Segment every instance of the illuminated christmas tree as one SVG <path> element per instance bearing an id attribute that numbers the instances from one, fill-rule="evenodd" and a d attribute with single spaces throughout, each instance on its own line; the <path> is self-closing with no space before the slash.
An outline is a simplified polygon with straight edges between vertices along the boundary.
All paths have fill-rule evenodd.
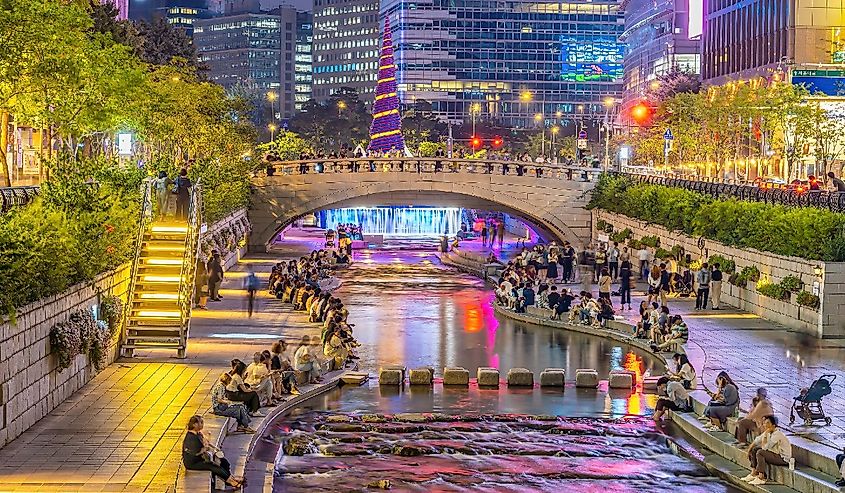
<path id="1" fill-rule="evenodd" d="M 401 130 L 401 118 L 399 110 L 399 100 L 397 92 L 396 71 L 393 53 L 392 39 L 389 21 L 385 19 L 384 33 L 379 66 L 375 100 L 373 106 L 373 119 L 370 129 L 370 141 L 367 150 L 384 152 L 394 150 L 404 152 L 404 142 Z"/>

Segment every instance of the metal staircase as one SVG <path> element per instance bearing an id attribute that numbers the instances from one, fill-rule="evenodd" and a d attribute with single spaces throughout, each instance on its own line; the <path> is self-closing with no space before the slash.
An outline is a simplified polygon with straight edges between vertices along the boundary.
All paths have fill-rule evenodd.
<path id="1" fill-rule="evenodd" d="M 146 181 L 143 188 L 143 203 L 135 255 L 132 268 L 126 318 L 127 322 L 122 338 L 121 351 L 123 356 L 133 357 L 135 349 L 176 349 L 178 358 L 185 358 L 194 295 L 195 275 L 202 211 L 201 186 L 197 183 L 192 187 L 187 221 L 172 218 L 153 220 L 152 181 Z"/>

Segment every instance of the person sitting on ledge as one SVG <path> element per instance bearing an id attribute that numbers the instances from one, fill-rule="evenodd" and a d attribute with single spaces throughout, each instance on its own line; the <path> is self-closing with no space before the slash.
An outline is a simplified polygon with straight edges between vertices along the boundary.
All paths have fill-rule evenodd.
<path id="1" fill-rule="evenodd" d="M 748 453 L 748 458 L 751 463 L 752 471 L 746 476 L 741 479 L 753 485 L 763 485 L 767 483 L 767 465 L 788 466 L 793 461 L 792 454 L 792 446 L 783 432 L 778 429 L 778 420 L 774 415 L 763 417 L 763 431 L 752 443 Z"/>
<path id="2" fill-rule="evenodd" d="M 246 365 L 237 358 L 231 361 L 232 369 L 229 373 L 231 377 L 231 381 L 227 384 L 226 391 L 226 397 L 232 401 L 244 403 L 252 416 L 260 417 L 264 416 L 260 411 L 260 399 L 257 393 L 246 384 L 243 379 L 246 372 Z"/>
<path id="3" fill-rule="evenodd" d="M 689 393 L 679 381 L 670 380 L 670 378 L 663 376 L 657 382 L 657 388 L 659 397 L 655 409 L 653 417 L 654 421 L 660 421 L 668 410 L 679 412 L 688 412 L 691 408 L 689 400 Z"/>
<path id="4" fill-rule="evenodd" d="M 243 376 L 246 384 L 258 394 L 262 406 L 270 406 L 275 404 L 273 397 L 273 385 L 267 360 L 262 352 L 255 352 L 253 356 L 253 363 L 248 366 Z"/>
<path id="5" fill-rule="evenodd" d="M 656 352 L 670 351 L 674 353 L 685 354 L 686 352 L 684 346 L 688 341 L 689 335 L 688 329 L 680 315 L 676 315 L 670 334 L 662 344 L 651 344 L 651 349 Z"/>
<path id="6" fill-rule="evenodd" d="M 677 380 L 681 382 L 685 389 L 695 389 L 696 385 L 696 372 L 694 368 L 691 364 L 686 354 L 677 353 L 672 356 L 676 366 L 675 372 L 670 372 L 669 377 L 673 380 Z"/>
<path id="7" fill-rule="evenodd" d="M 216 383 L 212 386 L 211 393 L 212 410 L 215 415 L 235 418 L 237 425 L 237 432 L 253 433 L 256 431 L 249 427 L 250 421 L 248 411 L 243 403 L 236 403 L 229 400 L 226 396 L 226 387 L 231 381 L 231 376 L 227 373 L 222 373 Z"/>
<path id="8" fill-rule="evenodd" d="M 706 407 L 704 411 L 704 416 L 710 419 L 710 425 L 705 427 L 710 431 L 722 431 L 728 417 L 733 416 L 738 406 L 739 402 L 738 388 L 729 376 L 725 371 L 721 371 L 717 376 L 716 381 L 717 390 L 715 393 L 707 392 L 711 396 L 711 400 Z"/>
<path id="9" fill-rule="evenodd" d="M 598 301 L 599 307 L 599 311 L 596 317 L 596 326 L 606 327 L 607 320 L 614 320 L 615 314 L 610 300 L 605 298 L 599 298 Z"/>
<path id="10" fill-rule="evenodd" d="M 311 337 L 304 335 L 297 349 L 294 354 L 294 368 L 298 371 L 306 373 L 308 383 L 314 384 L 321 383 L 319 362 L 314 357 L 310 351 L 310 347 Z"/>
<path id="11" fill-rule="evenodd" d="M 241 488 L 244 479 L 232 476 L 229 463 L 225 458 L 221 450 L 214 446 L 207 440 L 202 431 L 204 426 L 203 417 L 194 414 L 189 420 L 186 434 L 183 441 L 182 460 L 184 466 L 187 470 L 208 471 L 212 473 L 214 477 L 224 480 L 226 484 L 234 488 Z"/>
<path id="12" fill-rule="evenodd" d="M 737 427 L 735 431 L 735 437 L 737 441 L 737 446 L 743 448 L 748 445 L 748 437 L 750 432 L 760 432 L 764 426 L 764 418 L 774 414 L 773 406 L 767 397 L 767 389 L 761 387 L 757 389 L 757 394 L 752 400 L 752 407 L 746 416 L 737 422 Z"/>

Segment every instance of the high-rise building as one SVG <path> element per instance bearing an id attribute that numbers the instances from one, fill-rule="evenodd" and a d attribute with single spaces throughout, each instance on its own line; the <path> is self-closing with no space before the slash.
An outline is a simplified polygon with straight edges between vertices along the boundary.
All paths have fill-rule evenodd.
<path id="1" fill-rule="evenodd" d="M 493 120 L 508 126 L 527 127 L 543 121 L 579 120 L 604 113 L 603 100 L 621 96 L 624 47 L 617 41 L 624 28 L 623 15 L 618 0 L 577 0 L 566 3 L 544 0 L 383 0 L 382 11 L 393 26 L 399 82 L 399 92 L 404 106 L 426 99 L 441 118 L 456 122 L 468 120 L 472 111 L 481 118 Z"/>
<path id="2" fill-rule="evenodd" d="M 622 102 L 623 112 L 641 100 L 658 77 L 676 68 L 684 72 L 700 74 L 699 38 L 701 33 L 701 0 L 623 0 L 622 8 L 625 12 L 625 30 L 619 39 L 628 46 L 623 63 L 624 75 L 623 95 Z"/>
<path id="3" fill-rule="evenodd" d="M 210 13 L 208 9 L 207 0 L 165 0 L 163 5 L 160 9 L 169 24 L 176 28 L 182 29 L 189 37 L 193 35 L 195 22 L 201 19 L 209 17 Z"/>
<path id="4" fill-rule="evenodd" d="M 842 1 L 814 2 L 806 0 L 709 0 L 705 6 L 705 19 L 702 40 L 702 78 L 706 83 L 717 84 L 736 79 L 769 78 L 791 75 L 793 83 L 806 83 L 813 89 L 832 94 L 841 92 L 835 88 L 845 86 L 845 26 L 842 21 L 844 9 Z"/>
<path id="5" fill-rule="evenodd" d="M 201 60 L 207 65 L 209 79 L 225 87 L 229 88 L 238 83 L 253 85 L 263 95 L 274 93 L 269 103 L 273 108 L 272 112 L 282 119 L 292 118 L 295 110 L 294 62 L 296 51 L 296 37 L 298 26 L 298 12 L 290 7 L 282 7 L 270 13 L 245 13 L 202 20 L 195 22 L 194 41 Z"/>
<path id="6" fill-rule="evenodd" d="M 294 63 L 294 90 L 295 110 L 300 112 L 303 104 L 312 98 L 312 72 L 313 68 L 312 63 L 313 17 L 310 12 L 298 12 L 296 23 L 296 41 Z"/>
<path id="7" fill-rule="evenodd" d="M 362 101 L 369 104 L 373 100 L 378 67 L 379 37 L 379 0 L 314 0 L 313 35 L 313 96 L 318 101 L 324 101 L 343 87 L 351 88 L 357 91 Z"/>

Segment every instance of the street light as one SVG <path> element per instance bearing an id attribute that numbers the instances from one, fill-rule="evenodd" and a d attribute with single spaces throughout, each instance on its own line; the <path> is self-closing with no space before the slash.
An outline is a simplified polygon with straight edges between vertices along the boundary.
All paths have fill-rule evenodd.
<path id="1" fill-rule="evenodd" d="M 272 142 L 274 139 L 274 134 L 277 129 L 277 126 L 274 124 L 272 123 L 268 125 L 268 129 L 269 129 L 271 133 L 271 137 L 270 141 Z"/>
<path id="2" fill-rule="evenodd" d="M 276 115 L 274 109 L 274 104 L 273 104 L 278 98 L 278 96 L 276 92 L 272 91 L 268 91 L 266 95 L 267 98 L 270 103 L 271 109 L 271 121 L 275 122 L 276 118 Z"/>
<path id="3" fill-rule="evenodd" d="M 337 102 L 338 114 L 338 118 L 342 117 L 341 116 L 341 111 L 345 110 L 347 107 L 346 101 L 341 100 Z"/>
<path id="4" fill-rule="evenodd" d="M 476 118 L 477 114 L 481 112 L 481 107 L 480 103 L 475 102 L 470 107 L 470 111 L 472 119 L 472 135 L 475 136 L 476 134 Z"/>
<path id="5" fill-rule="evenodd" d="M 522 92 L 521 90 L 519 97 L 520 101 L 525 102 L 531 102 L 533 99 L 533 94 L 528 90 L 523 90 Z"/>
<path id="6" fill-rule="evenodd" d="M 555 138 L 558 133 L 560 129 L 557 125 L 550 128 L 552 136 L 551 149 L 550 162 L 556 163 L 557 159 L 557 155 L 555 153 Z"/>
<path id="7" fill-rule="evenodd" d="M 545 157 L 545 122 L 543 122 L 541 129 L 541 155 Z M 541 113 L 536 113 L 534 117 L 535 122 L 541 122 L 544 118 Z"/>

